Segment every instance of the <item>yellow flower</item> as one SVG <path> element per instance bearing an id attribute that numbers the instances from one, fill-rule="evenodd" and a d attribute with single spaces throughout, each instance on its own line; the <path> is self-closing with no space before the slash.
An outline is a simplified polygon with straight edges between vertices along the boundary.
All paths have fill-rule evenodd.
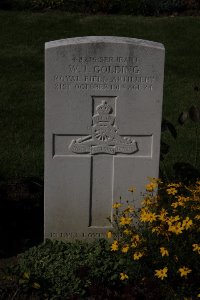
<path id="1" fill-rule="evenodd" d="M 172 187 L 171 187 L 167 189 L 166 190 L 169 195 L 171 194 L 174 195 L 178 192 L 176 188 Z"/>
<path id="2" fill-rule="evenodd" d="M 168 229 L 168 231 L 172 232 L 178 235 L 178 234 L 182 234 L 183 228 L 181 222 L 178 222 L 173 225 L 170 225 Z"/>
<path id="3" fill-rule="evenodd" d="M 157 270 L 155 270 L 155 276 L 161 279 L 162 280 L 166 277 L 167 277 L 168 268 L 166 266 L 165 268 Z"/>
<path id="4" fill-rule="evenodd" d="M 200 253 L 200 244 L 193 244 L 192 247 L 193 247 L 193 251 L 197 251 L 199 255 Z"/>
<path id="5" fill-rule="evenodd" d="M 117 202 L 115 203 L 111 206 L 115 209 L 117 209 L 122 206 L 120 203 Z"/>
<path id="6" fill-rule="evenodd" d="M 177 208 L 179 206 L 184 206 L 184 203 L 182 202 L 174 202 L 170 205 L 174 208 Z"/>
<path id="7" fill-rule="evenodd" d="M 195 218 L 196 220 L 200 220 L 200 215 L 196 215 Z"/>
<path id="8" fill-rule="evenodd" d="M 122 232 L 126 235 L 130 235 L 132 233 L 131 230 L 127 229 L 126 229 Z"/>
<path id="9" fill-rule="evenodd" d="M 143 253 L 139 252 L 135 252 L 133 256 L 134 261 L 135 260 L 139 260 L 143 255 Z"/>
<path id="10" fill-rule="evenodd" d="M 120 223 L 119 221 L 120 225 L 124 226 L 122 225 L 126 225 L 126 218 L 124 217 L 122 217 L 119 219 Z"/>
<path id="11" fill-rule="evenodd" d="M 120 273 L 120 280 L 123 280 L 121 281 L 126 280 L 129 278 L 127 274 L 125 273 Z"/>
<path id="12" fill-rule="evenodd" d="M 182 225 L 182 227 L 187 230 L 193 225 L 193 221 L 188 217 L 187 217 L 183 220 Z"/>
<path id="13" fill-rule="evenodd" d="M 134 187 L 132 187 L 127 190 L 132 193 L 136 191 L 136 188 Z"/>
<path id="14" fill-rule="evenodd" d="M 183 266 L 184 267 L 180 267 L 178 271 L 180 272 L 180 276 L 183 277 L 187 277 L 188 274 L 192 272 L 192 270 L 188 268 Z"/>
<path id="15" fill-rule="evenodd" d="M 169 254 L 168 250 L 164 247 L 160 247 L 160 252 L 163 258 L 163 256 L 169 256 Z"/>
<path id="16" fill-rule="evenodd" d="M 148 197 L 144 198 L 144 199 L 142 203 L 142 205 L 147 206 L 148 206 L 152 204 L 151 198 Z"/>
<path id="17" fill-rule="evenodd" d="M 131 239 L 131 241 L 139 242 L 141 238 L 140 237 L 137 233 L 136 235 L 133 235 Z"/>
<path id="18" fill-rule="evenodd" d="M 117 251 L 119 247 L 118 242 L 119 241 L 114 241 L 111 246 L 111 251 Z"/>
<path id="19" fill-rule="evenodd" d="M 177 197 L 178 201 L 179 202 L 187 202 L 191 199 L 189 197 L 179 196 Z"/>
<path id="20" fill-rule="evenodd" d="M 147 177 L 150 182 L 151 182 L 159 184 L 157 183 L 163 183 L 161 180 L 161 179 L 153 177 Z"/>
<path id="21" fill-rule="evenodd" d="M 154 221 L 156 221 L 156 214 L 154 213 L 150 213 L 149 216 L 149 222 L 152 223 Z"/>
<path id="22" fill-rule="evenodd" d="M 126 213 L 130 213 L 134 212 L 134 208 L 129 205 L 128 206 L 124 211 Z"/>
<path id="23" fill-rule="evenodd" d="M 132 248 L 136 248 L 140 242 L 141 240 L 140 236 L 137 234 L 135 235 L 133 235 L 131 239 L 132 244 L 131 245 Z"/>
<path id="24" fill-rule="evenodd" d="M 156 220 L 156 214 L 154 213 L 149 212 L 145 210 L 142 210 L 141 213 L 140 218 L 141 222 L 149 222 L 151 223 Z"/>
<path id="25" fill-rule="evenodd" d="M 124 253 L 127 253 L 129 249 L 129 245 L 125 245 L 123 246 L 121 251 Z"/>
<path id="26" fill-rule="evenodd" d="M 181 186 L 181 183 L 171 183 L 166 186 L 170 187 L 174 187 L 177 188 Z"/>
<path id="27" fill-rule="evenodd" d="M 112 237 L 112 233 L 113 232 L 109 231 L 107 233 L 107 238 L 111 238 Z"/>
<path id="28" fill-rule="evenodd" d="M 168 213 L 163 207 L 161 211 L 160 210 L 160 215 L 158 217 L 160 221 L 166 221 L 166 217 Z"/>
<path id="29" fill-rule="evenodd" d="M 196 202 L 195 204 L 190 206 L 191 211 L 196 211 L 200 210 L 200 204 L 199 206 Z M 197 196 L 197 198 L 198 200 L 194 199 L 196 198 L 192 199 L 195 201 L 199 201 L 200 200 L 200 196 Z"/>
<path id="30" fill-rule="evenodd" d="M 200 293 L 196 296 L 199 298 L 200 298 Z"/>
<path id="31" fill-rule="evenodd" d="M 180 217 L 177 215 L 173 217 L 174 216 L 172 216 L 168 218 L 167 219 L 167 224 L 170 225 L 171 225 L 176 222 L 180 220 Z"/>
<path id="32" fill-rule="evenodd" d="M 136 248 L 138 246 L 137 242 L 132 242 L 131 245 L 132 248 Z"/>
<path id="33" fill-rule="evenodd" d="M 161 230 L 159 226 L 154 227 L 152 229 L 152 233 L 155 233 L 153 232 L 157 233 L 158 236 L 161 232 Z"/>
<path id="34" fill-rule="evenodd" d="M 153 192 L 156 187 L 157 187 L 157 183 L 153 182 L 148 183 L 150 184 L 146 184 L 145 188 L 146 186 L 146 191 L 151 192 Z"/>
<path id="35" fill-rule="evenodd" d="M 121 217 L 120 220 L 120 225 L 124 226 L 122 225 L 128 225 L 132 222 L 132 218 L 130 217 Z"/>

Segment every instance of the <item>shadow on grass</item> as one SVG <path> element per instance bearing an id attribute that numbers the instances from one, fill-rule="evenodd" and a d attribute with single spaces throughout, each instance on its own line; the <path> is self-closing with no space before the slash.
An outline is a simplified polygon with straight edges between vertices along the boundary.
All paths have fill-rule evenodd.
<path id="1" fill-rule="evenodd" d="M 17 180 L 0 181 L 0 233 L 1 239 L 0 254 L 0 258 L 13 256 L 26 250 L 31 247 L 40 243 L 43 241 L 43 220 L 44 216 L 43 203 L 43 183 L 40 179 L 32 177 L 33 178 L 28 178 Z"/>

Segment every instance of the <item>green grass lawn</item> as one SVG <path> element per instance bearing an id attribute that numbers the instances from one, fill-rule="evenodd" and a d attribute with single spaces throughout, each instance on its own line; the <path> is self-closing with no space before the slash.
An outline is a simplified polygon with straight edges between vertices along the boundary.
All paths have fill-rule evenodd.
<path id="1" fill-rule="evenodd" d="M 0 178 L 4 179 L 31 176 L 43 177 L 44 98 L 44 43 L 48 41 L 79 36 L 100 35 L 125 36 L 161 42 L 165 45 L 166 53 L 163 117 L 171 121 L 174 125 L 178 124 L 177 120 L 180 112 L 187 109 L 193 104 L 200 103 L 200 92 L 194 91 L 194 86 L 200 86 L 200 17 L 143 17 L 121 16 L 107 16 L 101 15 L 89 16 L 59 12 L 32 13 L 26 12 L 12 12 L 0 11 L 0 18 L 0 134 L 1 138 L 0 149 Z M 166 164 L 169 171 L 174 162 L 181 161 L 193 164 L 195 160 L 195 133 L 193 124 L 189 122 L 183 126 L 178 126 L 178 137 L 175 142 L 169 134 L 165 134 L 164 139 L 171 144 L 171 150 L 166 159 Z"/>

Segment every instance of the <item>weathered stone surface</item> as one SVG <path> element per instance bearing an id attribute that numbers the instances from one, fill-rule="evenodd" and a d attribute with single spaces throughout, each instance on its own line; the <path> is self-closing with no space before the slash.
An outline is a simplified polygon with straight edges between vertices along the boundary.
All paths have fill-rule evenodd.
<path id="1" fill-rule="evenodd" d="M 90 239 L 96 237 L 103 237 L 110 226 L 108 219 L 112 214 L 112 203 L 120 199 L 131 200 L 132 194 L 127 190 L 134 185 L 137 190 L 135 197 L 138 207 L 140 203 L 140 195 L 143 190 L 148 176 L 157 177 L 159 164 L 160 136 L 164 64 L 164 48 L 162 44 L 137 39 L 116 37 L 81 37 L 50 42 L 46 44 L 46 65 L 45 72 L 46 76 L 45 133 L 45 238 L 68 239 Z"/>

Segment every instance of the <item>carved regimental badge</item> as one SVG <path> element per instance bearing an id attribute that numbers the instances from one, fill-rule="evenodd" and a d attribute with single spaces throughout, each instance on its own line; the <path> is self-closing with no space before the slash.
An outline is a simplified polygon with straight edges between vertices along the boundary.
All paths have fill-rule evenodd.
<path id="1" fill-rule="evenodd" d="M 93 115 L 92 119 L 93 121 L 92 130 L 92 134 L 85 137 L 80 138 L 72 140 L 72 141 L 69 147 L 70 150 L 75 153 L 85 153 L 96 154 L 105 153 L 113 155 L 113 154 L 120 153 L 131 154 L 137 152 L 138 150 L 137 142 L 133 139 L 128 137 L 121 137 L 118 133 L 117 127 L 114 125 L 115 117 L 112 113 L 112 107 L 105 102 L 107 101 L 103 101 L 100 105 L 96 107 L 97 114 Z"/>

